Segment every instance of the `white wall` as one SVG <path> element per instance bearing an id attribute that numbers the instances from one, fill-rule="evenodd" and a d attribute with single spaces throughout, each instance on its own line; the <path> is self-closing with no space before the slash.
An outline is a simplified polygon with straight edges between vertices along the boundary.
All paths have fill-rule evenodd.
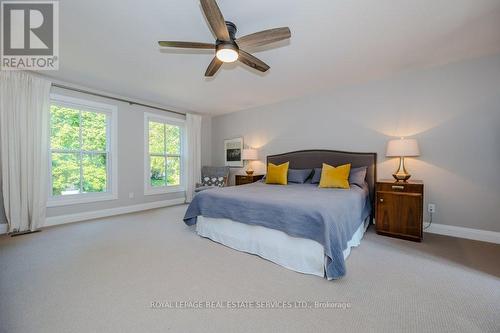
<path id="1" fill-rule="evenodd" d="M 212 142 L 212 127 L 211 116 L 202 116 L 201 135 L 201 162 L 202 166 L 207 165 L 209 166 L 212 165 L 212 154 L 211 150 Z"/>
<path id="2" fill-rule="evenodd" d="M 242 136 L 246 145 L 258 148 L 261 162 L 253 162 L 253 168 L 261 172 L 265 171 L 265 155 L 297 150 L 317 148 L 356 151 L 370 151 L 378 153 L 378 168 L 379 178 L 388 178 L 397 167 L 397 160 L 384 158 L 386 140 L 396 136 L 412 136 L 419 140 L 422 156 L 409 160 L 406 167 L 415 179 L 422 179 L 425 183 L 425 203 L 434 202 L 437 206 L 436 223 L 495 231 L 500 231 L 500 103 L 500 56 L 494 56 L 401 75 L 370 83 L 316 94 L 312 96 L 212 118 L 212 163 L 223 164 L 223 139 Z"/>
<path id="3" fill-rule="evenodd" d="M 184 192 L 180 193 L 175 193 L 144 196 L 144 112 L 155 113 L 162 115 L 166 114 L 170 117 L 183 118 L 183 116 L 172 113 L 167 113 L 153 109 L 112 100 L 75 92 L 53 87 L 51 92 L 55 93 L 109 104 L 116 105 L 118 109 L 118 142 L 117 146 L 118 154 L 118 161 L 117 165 L 118 173 L 118 199 L 114 200 L 65 206 L 53 207 L 48 208 L 47 217 L 52 217 L 56 216 L 134 205 L 184 197 Z M 134 192 L 134 199 L 129 199 L 129 192 Z"/>

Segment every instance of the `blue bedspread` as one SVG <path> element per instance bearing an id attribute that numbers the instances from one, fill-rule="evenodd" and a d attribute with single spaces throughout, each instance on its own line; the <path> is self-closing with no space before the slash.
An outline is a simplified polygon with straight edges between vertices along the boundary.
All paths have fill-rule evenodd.
<path id="1" fill-rule="evenodd" d="M 371 207 L 367 187 L 363 188 L 353 185 L 348 189 L 331 189 L 319 188 L 315 185 L 309 184 L 269 185 L 262 182 L 247 185 L 213 189 L 198 193 L 190 204 L 185 214 L 184 221 L 189 226 L 195 224 L 198 216 L 229 219 L 251 225 L 257 225 L 282 231 L 291 236 L 309 239 L 316 241 L 323 245 L 327 257 L 326 272 L 327 278 L 338 279 L 345 275 L 346 271 L 343 252 L 354 233 L 370 213 Z"/>

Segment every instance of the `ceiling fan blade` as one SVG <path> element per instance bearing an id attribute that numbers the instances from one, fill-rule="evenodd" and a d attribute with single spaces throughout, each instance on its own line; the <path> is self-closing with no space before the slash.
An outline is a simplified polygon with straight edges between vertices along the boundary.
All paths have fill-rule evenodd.
<path id="1" fill-rule="evenodd" d="M 239 56 L 238 60 L 247 65 L 262 72 L 266 72 L 270 67 L 262 61 L 248 53 L 240 49 L 239 52 Z"/>
<path id="2" fill-rule="evenodd" d="M 291 37 L 291 33 L 289 27 L 281 27 L 262 31 L 247 35 L 240 38 L 236 39 L 236 42 L 240 48 L 256 47 L 264 45 L 282 40 L 287 39 Z"/>
<path id="3" fill-rule="evenodd" d="M 200 0 L 204 13 L 214 33 L 219 40 L 226 41 L 230 41 L 230 36 L 223 16 L 215 0 Z"/>
<path id="4" fill-rule="evenodd" d="M 222 61 L 221 61 L 216 57 L 215 56 L 209 65 L 205 73 L 205 77 L 212 77 L 219 69 L 223 63 Z"/>
<path id="5" fill-rule="evenodd" d="M 205 49 L 215 49 L 215 45 L 210 43 L 191 42 L 173 41 L 158 41 L 159 45 L 163 47 L 171 47 L 184 48 Z"/>

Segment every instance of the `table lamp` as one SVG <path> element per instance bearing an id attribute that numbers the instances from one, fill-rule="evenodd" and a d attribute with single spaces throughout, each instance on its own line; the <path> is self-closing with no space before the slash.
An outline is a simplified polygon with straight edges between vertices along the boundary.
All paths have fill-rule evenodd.
<path id="1" fill-rule="evenodd" d="M 419 148 L 417 140 L 413 139 L 408 139 L 402 138 L 400 139 L 390 140 L 387 145 L 386 156 L 389 157 L 399 157 L 400 161 L 398 170 L 392 176 L 398 181 L 406 182 L 411 176 L 406 170 L 404 163 L 404 158 L 407 157 L 419 156 L 420 154 Z"/>
<path id="2" fill-rule="evenodd" d="M 257 157 L 257 150 L 253 149 L 243 149 L 242 152 L 242 160 L 247 161 L 249 161 L 247 167 L 246 172 L 249 176 L 253 174 L 255 172 L 254 171 L 251 167 L 250 161 L 259 159 Z"/>

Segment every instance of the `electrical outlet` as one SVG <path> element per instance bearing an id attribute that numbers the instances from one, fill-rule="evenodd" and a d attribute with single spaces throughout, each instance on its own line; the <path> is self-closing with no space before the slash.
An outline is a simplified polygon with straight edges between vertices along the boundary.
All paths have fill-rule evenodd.
<path id="1" fill-rule="evenodd" d="M 428 204 L 428 212 L 431 213 L 435 213 L 436 211 L 436 205 L 432 203 Z"/>
<path id="2" fill-rule="evenodd" d="M 134 197 L 134 192 L 129 192 L 129 199 L 133 199 Z"/>

